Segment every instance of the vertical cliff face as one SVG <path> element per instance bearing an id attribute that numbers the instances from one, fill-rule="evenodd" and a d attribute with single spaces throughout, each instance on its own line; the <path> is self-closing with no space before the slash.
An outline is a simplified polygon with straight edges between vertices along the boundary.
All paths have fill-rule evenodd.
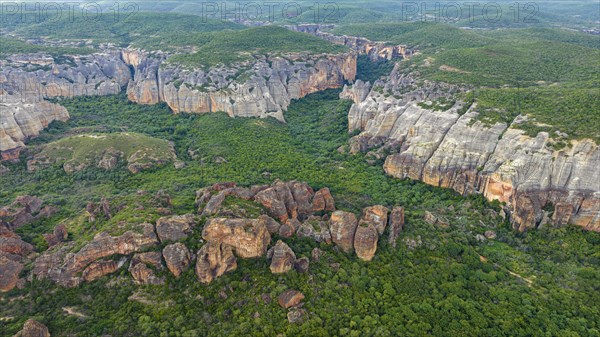
<path id="1" fill-rule="evenodd" d="M 127 90 L 129 99 L 140 104 L 153 104 L 165 101 L 174 112 L 202 113 L 222 111 L 233 117 L 273 117 L 283 122 L 283 111 L 286 110 L 292 99 L 297 99 L 321 90 L 341 87 L 345 82 L 354 80 L 356 75 L 356 55 L 352 53 L 334 55 L 305 55 L 267 56 L 227 67 L 221 67 L 206 69 L 187 69 L 181 66 L 169 63 L 158 57 L 144 56 L 140 59 L 135 56 L 135 75 Z"/>
<path id="2" fill-rule="evenodd" d="M 409 58 L 413 51 L 405 45 L 391 45 L 385 42 L 373 41 L 365 38 L 345 35 L 339 36 L 321 30 L 335 27 L 332 25 L 308 24 L 302 24 L 300 25 L 292 25 L 286 26 L 286 28 L 294 31 L 301 32 L 313 35 L 333 43 L 347 46 L 359 53 L 367 55 L 372 61 L 389 60 L 400 58 Z"/>
<path id="3" fill-rule="evenodd" d="M 41 100 L 11 95 L 2 95 L 0 103 L 0 151 L 2 160 L 13 160 L 18 159 L 20 151 L 26 141 L 31 138 L 36 136 L 54 120 L 66 121 L 69 117 L 67 110 L 60 105 Z"/>
<path id="4" fill-rule="evenodd" d="M 67 56 L 59 64 L 49 56 L 23 55 L 4 62 L 0 75 L 0 141 L 0 150 L 3 159 L 15 159 L 28 138 L 34 137 L 53 120 L 68 120 L 68 111 L 59 105 L 50 103 L 43 99 L 58 97 L 92 96 L 117 94 L 126 88 L 129 100 L 142 104 L 153 104 L 164 102 L 175 112 L 202 113 L 222 111 L 233 117 L 273 117 L 283 122 L 283 114 L 292 100 L 322 90 L 341 87 L 344 83 L 354 81 L 356 74 L 356 53 L 325 55 L 298 54 L 282 56 L 263 56 L 235 66 L 191 70 L 166 62 L 168 55 L 158 52 L 151 54 L 140 50 L 123 49 L 82 56 Z"/>
<path id="5" fill-rule="evenodd" d="M 357 82 L 352 88 L 346 87 L 341 96 L 355 101 L 349 113 L 349 131 L 360 130 L 361 134 L 351 139 L 349 146 L 351 152 L 369 152 L 370 156 L 380 159 L 385 159 L 384 168 L 387 173 L 396 177 L 420 180 L 431 185 L 451 188 L 462 194 L 482 193 L 487 199 L 505 202 L 515 228 L 521 231 L 545 225 L 562 225 L 572 223 L 589 230 L 600 231 L 600 174 L 598 170 L 600 163 L 600 148 L 591 140 L 575 141 L 570 148 L 558 151 L 553 150 L 547 146 L 550 136 L 543 132 L 532 138 L 516 127 L 523 117 L 518 118 L 510 125 L 499 123 L 489 126 L 476 120 L 478 115 L 476 105 L 465 112 L 460 102 L 444 111 L 434 111 L 422 103 L 444 97 L 460 89 L 428 82 L 417 88 L 410 75 L 403 75 L 397 66 L 391 74 L 389 80 L 376 82 L 371 89 L 370 83 Z"/>

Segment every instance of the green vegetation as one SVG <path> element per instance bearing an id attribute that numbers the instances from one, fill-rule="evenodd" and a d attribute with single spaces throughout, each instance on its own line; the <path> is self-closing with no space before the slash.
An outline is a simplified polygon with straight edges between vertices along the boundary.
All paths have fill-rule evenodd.
<path id="1" fill-rule="evenodd" d="M 372 83 L 379 79 L 383 76 L 388 76 L 394 67 L 395 62 L 386 60 L 374 62 L 370 60 L 368 56 L 364 55 L 359 55 L 357 59 L 357 79 L 364 81 L 368 81 Z"/>
<path id="2" fill-rule="evenodd" d="M 31 53 L 41 53 L 48 54 L 56 58 L 61 58 L 65 55 L 81 55 L 93 53 L 93 49 L 88 48 L 70 47 L 51 47 L 44 45 L 33 44 L 17 39 L 8 37 L 0 36 L 0 59 L 3 59 L 12 54 Z"/>
<path id="3" fill-rule="evenodd" d="M 57 223 L 67 221 L 71 240 L 82 242 L 103 229 L 115 234 L 134 224 L 157 219 L 156 207 L 162 207 L 154 196 L 161 189 L 171 195 L 175 214 L 194 212 L 195 189 L 220 181 L 236 181 L 244 185 L 268 183 L 276 178 L 305 180 L 316 188 L 330 186 L 339 208 L 357 212 L 366 205 L 405 205 L 407 223 L 396 248 L 390 247 L 384 235 L 373 262 L 365 263 L 330 246 L 300 239 L 285 239 L 298 256 L 309 256 L 312 247 L 320 247 L 327 254 L 317 263 L 311 262 L 309 274 L 271 275 L 266 259 L 238 260 L 238 269 L 207 286 L 199 284 L 191 267 L 178 280 L 165 270 L 166 286 L 133 286 L 125 268 L 108 277 L 75 289 L 63 289 L 46 281 L 29 283 L 24 289 L 11 291 L 1 301 L 1 317 L 12 316 L 16 319 L 0 322 L 8 336 L 17 332 L 27 318 L 35 318 L 48 325 L 53 335 L 220 336 L 327 335 L 372 336 L 473 336 L 530 335 L 595 336 L 600 329 L 597 317 L 600 294 L 595 290 L 600 276 L 599 234 L 574 228 L 546 229 L 517 235 L 497 214 L 497 205 L 490 205 L 480 195 L 464 198 L 452 191 L 387 177 L 380 167 L 366 165 L 364 158 L 337 153 L 336 149 L 348 141 L 346 113 L 351 103 L 337 99 L 338 91 L 326 91 L 292 103 L 286 115 L 287 125 L 270 119 L 230 118 L 224 114 L 172 115 L 165 105 L 146 106 L 129 103 L 124 95 L 109 97 L 83 97 L 62 101 L 73 118 L 65 123 L 55 123 L 33 143 L 40 144 L 57 139 L 69 132 L 137 132 L 174 142 L 178 155 L 188 166 L 178 171 L 169 166 L 133 175 L 124 170 L 103 171 L 93 167 L 70 176 L 58 168 L 28 174 L 23 164 L 10 164 L 11 173 L 4 176 L 0 199 L 2 205 L 10 203 L 19 194 L 34 194 L 61 208 L 61 214 L 19 230 L 24 238 L 40 245 L 39 234 L 50 231 Z M 286 313 L 275 301 L 264 303 L 263 293 L 274 299 L 288 287 L 304 292 L 309 321 L 297 325 L 287 323 Z M 114 218 L 89 225 L 81 212 L 89 200 L 98 200 L 102 195 L 110 199 Z M 258 215 L 261 207 L 227 198 L 225 206 Z M 449 228 L 427 224 L 422 218 L 426 209 L 449 221 Z M 473 235 L 492 229 L 497 233 L 497 239 L 479 243 Z M 201 224 L 185 243 L 198 250 Z M 86 317 L 65 314 L 64 307 L 73 307 Z M 226 163 L 215 162 L 214 157 L 225 157 Z"/>
<path id="4" fill-rule="evenodd" d="M 98 17 L 89 19 L 81 15 L 76 15 L 72 17 L 65 15 L 58 19 L 51 17 L 41 21 L 32 14 L 24 17 L 34 21 L 23 21 L 21 16 L 8 14 L 0 15 L 0 20 L 8 25 L 2 26 L 12 30 L 15 35 L 31 38 L 37 38 L 44 37 L 56 40 L 81 40 L 88 39 L 96 43 L 110 42 L 123 46 L 131 45 L 142 48 L 153 50 L 157 49 L 170 50 L 179 47 L 196 45 L 202 42 L 203 33 L 214 31 L 222 31 L 243 29 L 244 26 L 230 22 L 225 22 L 218 20 L 203 20 L 201 16 L 163 13 L 130 13 L 123 12 L 119 17 L 115 17 L 113 12 L 107 11 Z"/>
<path id="5" fill-rule="evenodd" d="M 312 54 L 329 53 L 339 53 L 347 50 L 345 47 L 333 44 L 313 36 L 288 30 L 284 28 L 271 26 L 265 26 L 246 29 L 234 32 L 220 32 L 203 35 L 203 40 L 197 52 L 189 54 L 179 54 L 170 58 L 169 62 L 178 63 L 191 66 L 213 66 L 219 64 L 228 64 L 248 59 L 253 54 L 278 54 L 307 52 Z"/>

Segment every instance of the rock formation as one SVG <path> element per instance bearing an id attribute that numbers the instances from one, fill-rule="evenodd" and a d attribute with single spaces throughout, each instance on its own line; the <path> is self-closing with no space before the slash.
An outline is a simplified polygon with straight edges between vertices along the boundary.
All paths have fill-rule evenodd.
<path id="1" fill-rule="evenodd" d="M 163 249 L 163 256 L 167 267 L 175 277 L 179 277 L 189 267 L 192 262 L 192 258 L 191 253 L 187 247 L 182 243 L 178 242 L 167 246 Z"/>
<path id="2" fill-rule="evenodd" d="M 515 228 L 521 231 L 547 224 L 560 226 L 571 223 L 589 230 L 600 231 L 600 177 L 597 168 L 600 164 L 600 148 L 591 140 L 573 141 L 571 147 L 557 151 L 548 147 L 551 135 L 542 131 L 535 137 L 530 137 L 517 127 L 525 117 L 519 116 L 510 126 L 502 123 L 487 126 L 477 119 L 478 114 L 476 105 L 469 108 L 459 101 L 445 111 L 436 111 L 427 107 L 427 103 L 443 98 L 448 98 L 463 89 L 439 83 L 428 82 L 418 85 L 412 75 L 403 73 L 398 63 L 387 80 L 380 80 L 373 84 L 357 81 L 352 88 L 346 87 L 341 97 L 353 99 L 355 103 L 349 111 L 349 131 L 360 130 L 360 134 L 350 140 L 350 153 L 367 152 L 369 157 L 385 160 L 384 169 L 390 175 L 400 178 L 411 178 L 436 186 L 451 188 L 462 194 L 481 193 L 489 200 L 498 200 L 506 203 Z M 554 208 L 553 212 L 544 211 L 544 208 Z"/>
<path id="3" fill-rule="evenodd" d="M 287 290 L 278 296 L 278 303 L 281 307 L 286 309 L 299 305 L 302 300 L 304 300 L 305 296 L 300 292 L 296 290 Z"/>
<path id="4" fill-rule="evenodd" d="M 13 56 L 4 64 L 0 73 L 0 151 L 3 160 L 16 159 L 27 140 L 38 135 L 41 130 L 54 120 L 66 121 L 70 116 L 63 106 L 43 101 L 47 98 L 108 95 L 117 94 L 126 89 L 129 100 L 142 104 L 153 104 L 164 102 L 175 112 L 206 113 L 222 111 L 233 117 L 273 117 L 283 122 L 283 111 L 287 109 L 291 101 L 321 90 L 341 87 L 346 82 L 354 81 L 356 74 L 356 54 L 352 52 L 328 55 L 301 53 L 282 55 L 255 55 L 253 59 L 229 66 L 214 67 L 209 69 L 189 69 L 167 60 L 170 55 L 160 52 L 148 52 L 131 49 L 112 49 L 88 55 L 66 56 L 67 61 L 60 63 L 48 56 L 41 58 L 31 54 L 24 63 L 22 57 Z M 32 62 L 43 63 L 43 67 L 32 71 L 23 64 Z"/>
<path id="5" fill-rule="evenodd" d="M 286 273 L 294 267 L 296 260 L 295 254 L 291 248 L 281 240 L 278 240 L 276 244 L 269 253 L 268 255 L 271 259 L 270 269 L 272 273 L 277 274 Z"/>
<path id="6" fill-rule="evenodd" d="M 14 337 L 51 337 L 48 328 L 43 324 L 32 319 L 28 319 L 25 323 L 22 330 L 17 333 Z"/>
<path id="7" fill-rule="evenodd" d="M 208 220 L 202 232 L 203 239 L 210 242 L 218 242 L 233 247 L 237 256 L 243 258 L 254 258 L 262 256 L 266 253 L 268 245 L 271 241 L 271 237 L 264 222 L 254 219 L 238 219 L 214 218 Z"/>
<path id="8" fill-rule="evenodd" d="M 389 217 L 389 234 L 388 241 L 395 249 L 396 244 L 399 234 L 403 229 L 404 225 L 404 208 L 399 206 L 393 208 Z"/>
<path id="9" fill-rule="evenodd" d="M 137 231 L 127 231 L 123 235 L 116 237 L 111 236 L 104 232 L 96 235 L 92 241 L 88 243 L 75 253 L 70 252 L 71 244 L 61 244 L 45 252 L 35 260 L 33 265 L 32 276 L 38 279 L 49 278 L 55 282 L 67 287 L 71 287 L 79 285 L 83 279 L 77 275 L 85 270 L 89 265 L 98 260 L 109 257 L 113 255 L 128 255 L 159 244 L 158 240 L 154 231 L 154 225 L 150 224 L 141 224 Z M 124 264 L 119 262 L 120 266 Z"/>
<path id="10" fill-rule="evenodd" d="M 197 252 L 197 262 L 195 271 L 198 278 L 202 283 L 207 284 L 226 273 L 237 268 L 237 262 L 231 247 L 222 243 L 208 242 Z"/>
<path id="11" fill-rule="evenodd" d="M 163 270 L 162 260 L 162 256 L 160 252 L 147 252 L 145 253 L 139 253 L 134 255 L 131 261 L 129 270 L 135 283 L 140 284 L 159 285 L 165 282 L 165 277 L 157 277 L 153 269 L 147 266 L 149 265 L 158 270 Z"/>
<path id="12" fill-rule="evenodd" d="M 371 224 L 375 227 L 379 235 L 383 234 L 387 226 L 389 209 L 385 207 L 380 205 L 375 205 L 377 206 L 366 207 L 363 211 L 360 221 L 360 223 Z"/>
<path id="13" fill-rule="evenodd" d="M 298 25 L 290 25 L 285 27 L 291 30 L 310 34 L 318 37 L 333 43 L 347 46 L 361 54 L 367 55 L 372 61 L 389 60 L 407 58 L 411 56 L 413 51 L 405 45 L 391 45 L 386 42 L 375 42 L 365 38 L 344 35 L 340 36 L 323 31 L 323 29 L 329 29 L 334 28 L 334 25 L 310 24 L 302 24 Z"/>
<path id="14" fill-rule="evenodd" d="M 102 260 L 96 261 L 92 263 L 83 271 L 82 275 L 82 279 L 87 282 L 90 282 L 98 279 L 104 276 L 112 273 L 116 271 L 126 263 L 126 259 L 122 259 L 118 261 L 110 261 Z"/>
<path id="15" fill-rule="evenodd" d="M 332 241 L 346 253 L 350 253 L 353 249 L 354 237 L 358 223 L 355 215 L 344 211 L 336 211 L 332 213 L 330 221 L 330 228 Z"/>
<path id="16" fill-rule="evenodd" d="M 165 242 L 171 241 L 173 242 L 183 240 L 191 233 L 192 229 L 195 224 L 195 217 L 191 214 L 181 216 L 177 216 L 163 217 L 159 219 L 156 224 L 156 232 L 160 241 Z"/>
<path id="17" fill-rule="evenodd" d="M 371 223 L 366 223 L 362 222 L 357 226 L 356 231 L 354 237 L 354 248 L 357 255 L 361 260 L 366 261 L 370 261 L 374 256 L 377 249 L 378 236 L 378 232 L 376 227 Z"/>

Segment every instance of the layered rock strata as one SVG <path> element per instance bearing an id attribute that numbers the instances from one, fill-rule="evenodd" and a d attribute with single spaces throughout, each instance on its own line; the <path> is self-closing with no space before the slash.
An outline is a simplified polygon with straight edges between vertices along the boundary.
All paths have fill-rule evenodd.
<path id="1" fill-rule="evenodd" d="M 225 112 L 233 117 L 273 117 L 284 122 L 283 114 L 292 100 L 301 98 L 311 93 L 331 88 L 340 88 L 344 83 L 354 81 L 356 74 L 356 52 L 317 55 L 308 53 L 255 56 L 250 60 L 229 66 L 190 69 L 166 60 L 170 55 L 160 52 L 150 52 L 128 49 L 115 49 L 88 55 L 66 56 L 60 61 L 48 58 L 43 65 L 24 66 L 22 61 L 11 61 L 4 63 L 0 75 L 0 141 L 3 159 L 16 159 L 27 140 L 38 135 L 39 131 L 55 120 L 65 121 L 69 118 L 68 111 L 59 105 L 47 102 L 46 98 L 108 95 L 117 94 L 125 90 L 129 99 L 140 104 L 153 104 L 164 102 L 176 113 L 183 112 L 194 113 Z"/>
<path id="2" fill-rule="evenodd" d="M 383 159 L 385 172 L 395 177 L 420 180 L 431 185 L 451 188 L 462 194 L 481 193 L 489 200 L 505 202 L 515 228 L 521 231 L 546 225 L 562 226 L 571 223 L 592 231 L 600 231 L 600 148 L 591 140 L 573 141 L 570 147 L 560 150 L 550 148 L 552 135 L 542 131 L 535 137 L 528 136 L 517 126 L 527 117 L 519 116 L 510 126 L 500 122 L 488 126 L 477 119 L 478 115 L 476 104 L 468 108 L 460 101 L 443 111 L 435 111 L 429 107 L 433 101 L 449 97 L 461 89 L 441 84 L 427 82 L 417 87 L 415 79 L 403 73 L 399 62 L 385 82 L 380 80 L 373 84 L 357 81 L 352 88 L 346 87 L 340 97 L 351 99 L 355 102 L 349 113 L 349 131 L 360 130 L 361 134 L 352 138 L 349 145 L 350 153 L 367 152 L 374 161 Z"/>

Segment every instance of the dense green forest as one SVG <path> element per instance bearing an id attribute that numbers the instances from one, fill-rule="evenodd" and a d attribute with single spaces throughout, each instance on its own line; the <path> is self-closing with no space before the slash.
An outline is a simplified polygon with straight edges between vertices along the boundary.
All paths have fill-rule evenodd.
<path id="1" fill-rule="evenodd" d="M 430 334 L 442 336 L 464 336 L 501 335 L 598 336 L 600 329 L 598 318 L 600 266 L 600 235 L 575 228 L 543 229 L 517 235 L 498 214 L 498 207 L 477 196 L 464 198 L 452 191 L 387 177 L 379 165 L 368 166 L 362 157 L 337 153 L 336 149 L 348 141 L 346 113 L 351 103 L 337 99 L 339 91 L 331 90 L 293 102 L 285 116 L 288 123 L 250 118 L 231 119 L 224 114 L 173 115 L 165 105 L 143 106 L 130 103 L 124 96 L 86 97 L 60 101 L 69 109 L 72 118 L 66 123 L 55 123 L 35 141 L 22 159 L 37 151 L 36 145 L 81 132 L 133 131 L 174 142 L 178 157 L 188 165 L 180 170 L 164 167 L 134 175 L 124 170 L 103 171 L 92 168 L 69 176 L 59 167 L 27 174 L 24 162 L 10 165 L 11 173 L 3 177 L 0 204 L 10 203 L 17 194 L 34 194 L 61 208 L 61 214 L 19 229 L 25 239 L 44 249 L 40 234 L 49 231 L 57 222 L 69 222 L 70 240 L 87 240 L 98 230 L 114 228 L 116 223 L 135 223 L 158 218 L 150 206 L 142 213 L 126 209 L 88 229 L 79 217 L 87 201 L 108 197 L 112 204 L 149 204 L 152 195 L 162 189 L 172 196 L 176 214 L 193 212 L 195 189 L 217 181 L 236 181 L 243 185 L 271 182 L 274 178 L 305 180 L 315 187 L 330 186 L 339 208 L 357 212 L 367 204 L 402 205 L 406 207 L 407 224 L 397 248 L 392 248 L 383 237 L 375 259 L 367 264 L 330 246 L 320 245 L 327 255 L 318 263 L 312 263 L 308 274 L 271 275 L 266 259 L 240 260 L 238 269 L 207 286 L 199 284 L 192 268 L 177 280 L 168 273 L 166 286 L 134 286 L 125 270 L 75 289 L 64 289 L 48 282 L 31 282 L 22 290 L 16 289 L 3 296 L 0 316 L 13 316 L 14 320 L 0 322 L 4 334 L 13 335 L 28 317 L 45 323 L 54 335 L 208 336 L 337 335 L 364 336 L 420 336 Z M 306 295 L 305 307 L 309 312 L 309 320 L 299 325 L 287 323 L 286 312 L 275 303 L 261 300 L 264 293 L 274 298 L 287 288 L 296 288 Z M 298 256 L 307 256 L 317 244 L 309 240 L 295 239 L 288 242 Z M 422 219 L 426 209 L 449 221 L 449 227 L 428 224 Z M 498 239 L 480 242 L 474 236 L 493 229 Z M 199 228 L 186 244 L 198 248 Z M 66 315 L 65 308 L 70 307 L 84 316 Z M 226 163 L 213 161 L 216 156 L 226 158 Z M 149 191 L 148 195 L 137 195 L 138 190 Z"/>

